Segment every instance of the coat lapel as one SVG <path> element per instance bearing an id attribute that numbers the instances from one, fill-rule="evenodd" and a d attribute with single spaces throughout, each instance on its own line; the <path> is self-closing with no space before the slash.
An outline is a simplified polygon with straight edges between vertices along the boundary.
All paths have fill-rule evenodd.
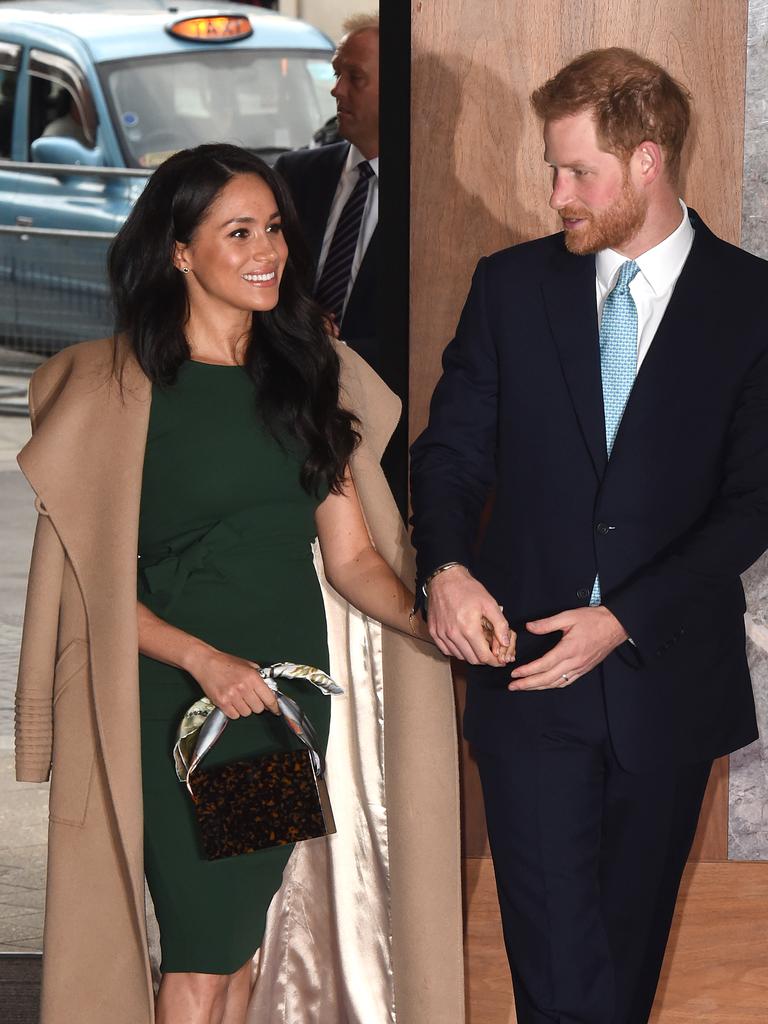
<path id="1" fill-rule="evenodd" d="M 20 467 L 34 489 L 62 543 L 80 586 L 88 625 L 93 697 L 105 767 L 118 825 L 135 889 L 143 891 L 143 878 L 139 878 L 142 830 L 138 695 L 138 638 L 136 608 L 136 574 L 140 493 L 152 387 L 131 355 L 125 358 L 121 387 L 113 377 L 113 342 L 101 341 L 78 346 L 79 353 L 63 352 L 57 359 L 70 365 L 57 381 L 58 389 L 49 411 L 38 409 L 36 432 L 19 456 Z M 54 375 L 57 368 L 49 364 L 44 368 Z"/>
<path id="2" fill-rule="evenodd" d="M 317 264 L 319 260 L 327 223 L 339 181 L 349 150 L 349 143 L 318 149 L 315 165 L 312 169 L 312 188 L 307 190 L 308 205 L 304 212 L 303 225 L 314 263 Z"/>
<path id="3" fill-rule="evenodd" d="M 557 254 L 555 269 L 542 284 L 545 305 L 550 326 L 557 348 L 563 372 L 575 411 L 598 478 L 602 478 L 607 462 L 601 378 L 596 296 L 594 258 L 575 256 L 563 250 Z"/>

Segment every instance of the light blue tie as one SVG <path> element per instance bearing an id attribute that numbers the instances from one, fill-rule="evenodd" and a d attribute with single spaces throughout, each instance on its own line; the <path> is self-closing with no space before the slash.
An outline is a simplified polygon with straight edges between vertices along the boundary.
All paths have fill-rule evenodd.
<path id="1" fill-rule="evenodd" d="M 639 271 L 638 265 L 632 260 L 622 263 L 616 284 L 607 297 L 603 307 L 599 336 L 607 454 L 610 458 L 618 429 L 636 376 L 638 322 L 636 305 L 628 286 Z M 599 576 L 595 578 L 589 604 L 593 606 L 599 605 L 601 600 Z"/>

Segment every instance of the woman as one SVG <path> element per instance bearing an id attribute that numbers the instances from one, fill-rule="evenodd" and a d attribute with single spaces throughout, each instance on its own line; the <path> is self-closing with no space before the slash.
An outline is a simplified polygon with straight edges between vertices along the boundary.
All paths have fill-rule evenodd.
<path id="1" fill-rule="evenodd" d="M 311 561 L 310 542 L 317 532 L 327 578 L 340 595 L 400 634 L 424 627 L 409 619 L 410 593 L 372 545 L 355 486 L 381 499 L 366 440 L 356 452 L 356 414 L 372 437 L 361 411 L 383 397 L 363 363 L 329 341 L 321 313 L 308 297 L 295 215 L 282 183 L 261 160 L 235 147 L 216 145 L 179 153 L 156 171 L 109 253 L 121 341 L 88 343 L 65 352 L 38 371 L 30 391 L 35 435 L 19 461 L 38 493 L 40 519 L 32 570 L 19 687 L 19 779 L 47 775 L 52 661 L 55 653 L 51 863 L 46 945 L 43 1002 L 43 1024 L 60 1020 L 62 993 L 78 991 L 78 1021 L 151 1021 L 142 898 L 141 819 L 137 785 L 140 762 L 144 801 L 143 840 L 147 877 L 160 921 L 164 973 L 157 1001 L 158 1024 L 243 1024 L 249 997 L 251 956 L 262 943 L 266 910 L 280 883 L 290 850 L 277 848 L 213 863 L 201 860 L 185 790 L 174 780 L 170 752 L 175 725 L 187 705 L 204 693 L 230 717 L 247 719 L 227 729 L 210 763 L 285 745 L 273 695 L 258 672 L 257 661 L 293 660 L 328 667 L 323 604 Z M 422 968 L 396 970 L 392 1000 L 407 1019 L 459 1021 L 455 886 L 454 771 L 449 776 L 424 785 L 426 805 L 437 809 L 438 827 L 400 821 L 447 850 L 449 919 L 455 925 L 448 955 L 422 951 L 429 911 L 415 925 L 393 891 L 396 877 L 424 882 L 426 859 L 414 842 L 390 842 L 393 962 L 397 965 L 398 916 L 402 918 L 402 950 L 412 943 Z M 300 1019 L 275 1005 L 269 1019 L 332 1020 L 350 1019 L 350 1011 L 314 990 Z M 428 723 L 418 723 L 426 741 L 447 752 L 453 737 L 444 689 Z M 324 736 L 328 730 L 329 699 L 295 684 L 292 691 Z M 414 756 L 413 725 L 401 725 L 403 766 Z M 369 500 L 364 509 L 375 540 L 377 510 Z M 73 948 L 73 934 L 83 944 L 76 964 L 61 951 Z M 74 487 L 66 454 L 82 457 Z M 391 1006 L 380 1006 L 380 1020 L 390 1020 Z M 321 966 L 333 954 L 313 952 Z M 137 687 L 135 649 L 141 651 Z"/>

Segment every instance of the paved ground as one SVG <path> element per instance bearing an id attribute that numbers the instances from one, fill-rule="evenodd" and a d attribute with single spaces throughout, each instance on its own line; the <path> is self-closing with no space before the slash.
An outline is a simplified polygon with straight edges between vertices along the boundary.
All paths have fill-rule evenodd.
<path id="1" fill-rule="evenodd" d="M 15 463 L 16 454 L 29 435 L 28 420 L 22 416 L 0 415 L 0 950 L 40 950 L 42 941 L 42 911 L 44 898 L 48 785 L 20 784 L 14 781 L 12 748 L 13 698 L 27 572 L 35 519 L 31 492 Z M 0 395 L 13 380 L 0 374 Z"/>

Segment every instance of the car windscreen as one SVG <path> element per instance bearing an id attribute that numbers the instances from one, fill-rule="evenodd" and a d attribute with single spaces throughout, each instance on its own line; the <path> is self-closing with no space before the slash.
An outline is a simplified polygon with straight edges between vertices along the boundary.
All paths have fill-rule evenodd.
<path id="1" fill-rule="evenodd" d="M 329 52 L 287 52 L 223 48 L 104 63 L 99 69 L 127 166 L 154 168 L 175 151 L 207 142 L 230 142 L 264 154 L 275 153 L 308 145 L 314 131 L 335 114 L 335 103 L 329 92 L 334 82 Z"/>

